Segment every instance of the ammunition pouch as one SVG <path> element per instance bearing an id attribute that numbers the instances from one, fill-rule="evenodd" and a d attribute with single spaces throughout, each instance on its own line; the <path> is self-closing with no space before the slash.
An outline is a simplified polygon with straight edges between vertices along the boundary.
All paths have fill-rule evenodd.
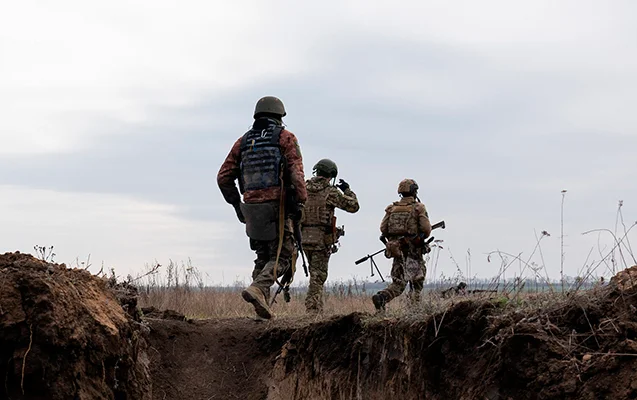
<path id="1" fill-rule="evenodd" d="M 403 256 L 401 240 L 388 240 L 385 245 L 386 247 L 385 252 L 384 254 L 386 258 L 400 258 Z"/>
<path id="2" fill-rule="evenodd" d="M 241 210 L 246 220 L 246 232 L 247 236 L 254 240 L 263 241 L 271 241 L 277 239 L 277 228 L 279 216 L 279 205 L 273 202 L 267 203 L 257 203 L 251 204 L 241 203 Z"/>
<path id="3" fill-rule="evenodd" d="M 332 245 L 331 235 L 326 234 L 326 229 L 322 226 L 302 226 L 302 244 L 305 250 L 321 250 L 326 248 Z"/>

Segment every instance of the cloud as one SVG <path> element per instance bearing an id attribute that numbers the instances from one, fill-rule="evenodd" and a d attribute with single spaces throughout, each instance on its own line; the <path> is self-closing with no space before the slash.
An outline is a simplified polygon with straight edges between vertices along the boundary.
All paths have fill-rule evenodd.
<path id="1" fill-rule="evenodd" d="M 470 247 L 475 268 L 482 276 L 497 273 L 497 266 L 485 261 L 484 253 L 499 248 L 517 252 L 534 247 L 533 229 L 551 231 L 546 250 L 553 275 L 559 255 L 555 232 L 559 231 L 559 191 L 568 188 L 567 225 L 571 274 L 582 265 L 591 244 L 580 231 L 613 224 L 617 199 L 626 199 L 625 215 L 635 215 L 629 200 L 637 194 L 628 183 L 636 180 L 630 149 L 635 146 L 637 121 L 629 108 L 635 101 L 637 52 L 631 35 L 636 7 L 631 2 L 614 2 L 595 7 L 577 2 L 535 2 L 524 5 L 507 2 L 467 2 L 454 6 L 440 2 L 375 3 L 374 7 L 356 1 L 307 4 L 277 1 L 266 4 L 239 1 L 221 5 L 207 2 L 153 3 L 112 2 L 99 8 L 76 2 L 56 3 L 55 9 L 27 2 L 13 5 L 13 18 L 0 17 L 0 45 L 11 61 L 0 64 L 0 106 L 7 115 L 0 119 L 0 183 L 14 187 L 2 195 L 15 198 L 8 206 L 24 219 L 31 219 L 28 207 L 17 207 L 28 191 L 45 189 L 51 199 L 62 196 L 71 204 L 94 204 L 100 197 L 135 203 L 134 213 L 152 212 L 153 218 L 168 218 L 179 236 L 172 245 L 164 238 L 161 247 L 148 246 L 117 260 L 130 265 L 174 253 L 185 255 L 184 249 L 211 274 L 248 276 L 253 263 L 242 228 L 216 188 L 215 173 L 233 142 L 248 128 L 255 100 L 268 93 L 282 97 L 288 109 L 287 125 L 299 137 L 308 175 L 315 160 L 331 157 L 358 194 L 363 208 L 357 215 L 338 215 L 348 231 L 341 250 L 334 257 L 330 280 L 365 274 L 353 261 L 378 246 L 378 226 L 384 207 L 396 198 L 395 186 L 406 175 L 417 179 L 433 220 L 447 219 L 449 229 L 436 233 L 460 257 Z M 130 235 L 110 227 L 76 238 L 119 242 Z M 52 205 L 49 214 L 62 222 L 69 214 Z M 441 269 L 451 275 L 456 268 L 447 256 Z M 209 252 L 212 247 L 225 249 L 213 258 Z M 209 228 L 210 242 L 198 239 Z"/>
<path id="2" fill-rule="evenodd" d="M 217 243 L 226 227 L 218 222 L 184 220 L 175 215 L 175 207 L 132 199 L 126 196 L 109 194 L 67 193 L 38 189 L 28 189 L 10 186 L 0 186 L 0 223 L 4 228 L 0 234 L 3 251 L 20 250 L 31 253 L 34 245 L 47 246 L 53 245 L 59 261 L 70 263 L 78 258 L 83 262 L 90 255 L 95 273 L 99 270 L 103 261 L 105 269 L 115 267 L 118 274 L 138 274 L 145 263 L 152 263 L 156 259 L 164 262 L 171 258 L 177 261 L 192 257 L 199 262 L 214 266 L 222 272 L 224 265 L 221 248 Z"/>

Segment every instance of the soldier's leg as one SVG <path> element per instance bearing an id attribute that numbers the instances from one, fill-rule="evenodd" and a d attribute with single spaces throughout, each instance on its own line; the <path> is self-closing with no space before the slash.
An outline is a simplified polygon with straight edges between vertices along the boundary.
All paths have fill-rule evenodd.
<path id="1" fill-rule="evenodd" d="M 309 267 L 310 279 L 308 290 L 306 297 L 305 305 L 308 312 L 318 312 L 322 311 L 323 305 L 323 287 L 328 275 L 328 266 L 330 254 L 327 250 L 314 251 L 306 252 L 310 263 Z"/>
<path id="2" fill-rule="evenodd" d="M 416 303 L 420 302 L 421 298 L 421 294 L 424 286 L 424 276 L 423 278 L 419 278 L 415 280 L 411 281 L 411 288 L 412 290 L 410 294 L 410 299 L 411 297 L 412 302 Z"/>
<path id="3" fill-rule="evenodd" d="M 384 309 L 385 304 L 401 294 L 404 290 L 407 283 L 404 277 L 404 262 L 403 258 L 394 258 L 391 271 L 392 283 L 387 288 L 380 291 L 372 298 L 374 304 L 377 309 Z"/>
<path id="4" fill-rule="evenodd" d="M 277 239 L 268 243 L 268 260 L 254 280 L 251 286 L 259 288 L 267 300 L 269 300 L 271 287 L 275 282 L 274 270 L 279 242 L 278 237 Z M 287 268 L 290 268 L 291 264 L 291 260 L 294 248 L 293 233 L 286 227 L 284 234 L 283 241 L 278 264 L 276 270 L 277 278 L 282 276 Z"/>
<path id="5" fill-rule="evenodd" d="M 415 278 L 409 281 L 410 285 L 409 297 L 411 301 L 416 303 L 420 301 L 426 275 L 426 267 L 423 259 L 420 256 L 419 261 L 420 270 L 423 272 Z"/>
<path id="6" fill-rule="evenodd" d="M 254 281 L 269 260 L 269 242 L 259 241 L 254 240 L 250 238 L 250 246 L 252 250 L 256 252 L 257 257 L 254 262 L 254 268 L 252 274 L 252 280 Z"/>
<path id="7" fill-rule="evenodd" d="M 404 277 L 404 262 L 402 258 L 395 258 L 393 261 L 391 274 L 392 282 L 386 289 L 382 290 L 386 297 L 388 302 L 402 294 L 405 289 L 407 282 Z"/>

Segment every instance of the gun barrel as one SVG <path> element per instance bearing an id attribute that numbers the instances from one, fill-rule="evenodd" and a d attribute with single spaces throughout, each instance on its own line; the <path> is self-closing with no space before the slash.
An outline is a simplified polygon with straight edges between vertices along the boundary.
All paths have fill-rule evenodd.
<path id="1" fill-rule="evenodd" d="M 364 257 L 363 257 L 360 259 L 356 261 L 355 262 L 356 265 L 360 265 L 359 264 L 364 262 L 365 261 L 371 257 L 368 255 Z"/>
<path id="2" fill-rule="evenodd" d="M 432 225 L 432 230 L 439 228 L 445 229 L 446 227 L 445 221 L 444 220 Z"/>
<path id="3" fill-rule="evenodd" d="M 371 254 L 369 254 L 362 258 L 354 262 L 357 265 L 367 260 L 372 257 L 377 255 L 386 250 L 384 249 L 382 249 L 378 251 L 370 255 Z"/>

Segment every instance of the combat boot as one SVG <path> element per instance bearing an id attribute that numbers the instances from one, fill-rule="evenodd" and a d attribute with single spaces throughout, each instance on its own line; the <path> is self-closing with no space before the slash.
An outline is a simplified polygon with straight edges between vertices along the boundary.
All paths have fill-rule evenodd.
<path id="1" fill-rule="evenodd" d="M 273 315 L 268 306 L 264 295 L 262 291 L 258 288 L 254 286 L 249 286 L 248 288 L 242 291 L 242 296 L 244 300 L 250 303 L 254 306 L 255 311 L 259 317 L 266 319 L 271 319 Z"/>
<path id="2" fill-rule="evenodd" d="M 386 298 L 382 292 L 378 292 L 378 293 L 372 296 L 372 300 L 377 311 L 378 312 L 386 311 L 385 310 L 385 306 L 387 302 Z"/>

